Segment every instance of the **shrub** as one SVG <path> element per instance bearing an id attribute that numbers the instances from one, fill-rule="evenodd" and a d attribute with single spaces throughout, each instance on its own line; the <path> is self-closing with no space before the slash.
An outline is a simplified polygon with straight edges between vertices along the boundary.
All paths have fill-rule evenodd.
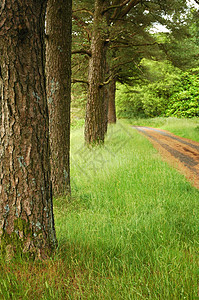
<path id="1" fill-rule="evenodd" d="M 148 73 L 148 81 L 143 81 L 143 83 L 132 87 L 133 86 L 117 84 L 116 102 L 117 116 L 125 118 L 167 116 L 183 117 L 190 118 L 199 116 L 199 68 L 182 73 L 179 69 L 169 66 L 166 69 L 167 63 L 162 63 L 164 67 L 161 74 L 161 68 L 160 70 L 161 63 L 154 64 L 154 61 L 151 65 L 151 73 L 154 66 L 154 73 L 157 67 L 160 75 L 155 78 L 153 74 L 151 76 L 151 80 Z"/>
<path id="2" fill-rule="evenodd" d="M 171 98 L 169 103 L 168 108 L 166 111 L 166 116 L 186 117 L 188 118 L 195 117 L 199 116 L 199 77 L 193 70 L 183 74 L 181 77 L 181 87 L 185 90 L 181 90 L 175 93 L 174 94 Z"/>

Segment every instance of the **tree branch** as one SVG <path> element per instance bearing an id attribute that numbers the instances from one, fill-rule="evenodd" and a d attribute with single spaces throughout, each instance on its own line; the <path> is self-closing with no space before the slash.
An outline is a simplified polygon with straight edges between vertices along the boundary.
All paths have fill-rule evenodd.
<path id="1" fill-rule="evenodd" d="M 151 43 L 135 44 L 123 41 L 117 41 L 114 43 L 118 43 L 118 45 L 114 45 L 110 47 L 110 49 L 117 48 L 133 47 L 138 47 L 151 46 L 158 45 L 162 45 L 161 43 L 155 42 Z"/>
<path id="2" fill-rule="evenodd" d="M 74 50 L 70 53 L 75 54 L 85 54 L 89 56 L 90 58 L 91 56 L 91 52 L 87 50 L 83 49 L 79 49 L 81 50 Z"/>
<path id="3" fill-rule="evenodd" d="M 111 75 L 110 78 L 104 82 L 99 85 L 100 88 L 104 86 L 109 84 L 113 79 L 113 78 Z"/>
<path id="4" fill-rule="evenodd" d="M 93 12 L 85 8 L 81 9 L 73 10 L 72 13 L 77 12 L 86 12 L 92 16 L 94 15 Z"/>
<path id="5" fill-rule="evenodd" d="M 72 79 L 71 83 L 75 84 L 76 83 L 83 83 L 89 85 L 89 82 L 85 80 L 77 79 Z"/>
<path id="6" fill-rule="evenodd" d="M 119 67 L 120 66 L 133 62 L 135 59 L 131 59 L 131 60 L 124 62 L 118 64 L 112 67 L 111 70 L 113 70 Z"/>
<path id="7" fill-rule="evenodd" d="M 124 2 L 118 5 L 113 5 L 106 8 L 102 13 L 103 14 L 112 9 L 119 8 L 120 8 L 127 4 L 130 0 L 125 0 Z"/>
<path id="8" fill-rule="evenodd" d="M 129 11 L 140 2 L 142 1 L 140 0 L 131 0 L 129 4 L 124 8 L 119 16 L 121 18 L 122 18 L 127 14 L 128 14 Z"/>
<path id="9" fill-rule="evenodd" d="M 113 39 L 107 39 L 106 42 L 109 42 L 111 44 L 110 49 L 117 48 L 134 47 L 151 46 L 157 45 L 161 45 L 161 43 L 150 41 L 144 43 L 144 42 L 139 44 L 133 43 L 132 40 L 133 36 L 134 36 L 138 33 L 134 33 L 133 35 L 132 33 L 130 37 L 129 35 L 127 40 L 127 38 L 120 37 L 120 40 L 117 40 L 117 38 Z"/>

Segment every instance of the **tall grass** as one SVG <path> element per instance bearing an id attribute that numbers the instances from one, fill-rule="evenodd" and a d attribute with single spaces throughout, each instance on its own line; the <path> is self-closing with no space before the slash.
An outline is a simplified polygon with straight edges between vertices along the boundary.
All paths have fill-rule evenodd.
<path id="1" fill-rule="evenodd" d="M 182 175 L 162 161 L 158 153 L 146 139 L 135 130 L 123 122 L 119 122 L 116 126 L 111 126 L 104 147 L 89 149 L 84 146 L 82 128 L 72 131 L 71 164 L 71 177 L 72 195 L 70 199 L 60 198 L 54 200 L 55 208 L 56 228 L 59 245 L 54 258 L 43 262 L 23 262 L 19 260 L 8 263 L 0 261 L 1 265 L 0 274 L 0 298 L 5 299 L 198 299 L 198 278 L 199 262 L 198 258 L 199 232 L 199 192 L 189 184 Z"/>

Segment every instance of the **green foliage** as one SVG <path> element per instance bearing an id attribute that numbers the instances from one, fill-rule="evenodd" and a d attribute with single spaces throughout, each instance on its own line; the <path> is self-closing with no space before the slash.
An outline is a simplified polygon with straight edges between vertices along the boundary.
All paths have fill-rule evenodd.
<path id="1" fill-rule="evenodd" d="M 152 48 L 152 55 L 146 55 L 146 51 L 142 53 L 142 57 L 147 57 L 138 65 L 142 74 L 142 82 L 138 84 L 132 76 L 132 83 L 121 88 L 118 84 L 117 103 L 117 112 L 119 117 L 153 117 L 167 115 L 167 116 L 190 117 L 198 116 L 198 85 L 197 72 L 193 73 L 190 72 L 186 73 L 187 69 L 198 67 L 198 57 L 199 53 L 198 40 L 198 13 L 195 9 L 185 8 L 184 12 L 180 11 L 180 6 L 183 10 L 183 5 L 179 1 L 177 9 L 176 2 L 172 0 L 171 7 L 167 4 L 167 9 L 171 8 L 176 10 L 175 14 L 171 14 L 170 18 L 166 18 L 164 23 L 164 15 L 162 15 L 163 20 L 159 23 L 163 24 L 170 30 L 166 33 L 156 33 L 152 34 L 153 38 L 157 41 L 159 48 Z M 154 60 L 163 60 L 158 62 Z M 134 84 L 134 88 L 130 87 Z M 181 70 L 184 70 L 184 75 Z"/>
<path id="2" fill-rule="evenodd" d="M 164 115 L 166 109 L 170 98 L 173 93 L 176 92 L 178 87 L 180 83 L 180 79 L 179 75 L 181 71 L 179 69 L 175 68 L 168 62 L 159 62 L 147 60 L 142 60 L 142 67 L 144 71 L 144 79 L 142 83 L 137 84 L 134 88 L 130 86 L 126 85 L 122 85 L 118 84 L 117 88 L 116 99 L 117 112 L 119 117 L 154 117 Z"/>
<path id="3" fill-rule="evenodd" d="M 179 91 L 174 94 L 171 98 L 166 112 L 166 116 L 189 117 L 187 118 L 195 117 L 199 116 L 199 76 L 198 74 L 199 70 L 195 70 L 193 71 L 185 72 L 180 78 L 181 83 L 179 87 Z"/>
<path id="4" fill-rule="evenodd" d="M 87 95 L 85 91 L 84 86 L 76 84 L 73 87 L 72 85 L 71 110 L 71 122 L 72 126 L 76 124 L 78 120 L 83 119 L 85 115 L 85 111 L 86 105 Z"/>
<path id="5" fill-rule="evenodd" d="M 169 59 L 173 64 L 175 66 L 185 71 L 188 69 L 198 66 L 199 47 L 196 43 L 196 42 L 189 38 L 187 38 L 180 41 L 174 40 L 176 39 L 171 39 L 170 44 L 165 44 L 164 47 Z"/>
<path id="6" fill-rule="evenodd" d="M 116 96 L 116 108 L 118 117 L 129 118 L 130 118 L 137 115 L 142 116 L 143 112 L 143 105 L 141 100 L 139 97 L 140 95 L 139 90 L 136 90 L 131 87 L 127 85 L 123 85 L 118 83 L 117 85 Z"/>
<path id="7" fill-rule="evenodd" d="M 190 8 L 183 14 L 179 17 L 173 16 L 172 19 L 173 22 L 169 25 L 170 32 L 165 35 L 165 39 L 161 46 L 162 49 L 165 53 L 168 60 L 171 61 L 174 66 L 179 68 L 185 71 L 189 69 L 198 67 L 198 61 L 199 49 L 198 36 L 199 32 L 198 30 L 199 18 L 197 9 Z"/>
<path id="8" fill-rule="evenodd" d="M 187 118 L 199 116 L 199 69 L 195 69 L 185 72 L 180 71 L 179 69 L 174 67 L 169 62 L 156 62 L 145 60 L 142 61 L 145 77 L 145 81 L 139 85 L 137 84 L 134 88 L 130 86 L 118 84 L 117 88 L 116 101 L 118 116 L 127 118 L 132 117 L 148 117 L 165 116 L 189 117 Z"/>

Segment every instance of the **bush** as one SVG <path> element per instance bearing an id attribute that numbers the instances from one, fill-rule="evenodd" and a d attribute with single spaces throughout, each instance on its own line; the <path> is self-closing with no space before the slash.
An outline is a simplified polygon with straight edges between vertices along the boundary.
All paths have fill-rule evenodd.
<path id="1" fill-rule="evenodd" d="M 157 81 L 150 83 L 149 82 L 138 85 L 134 87 L 127 85 L 128 84 L 123 85 L 119 83 L 117 84 L 116 101 L 116 108 L 118 117 L 128 118 L 141 117 L 154 117 L 164 115 L 168 105 L 169 99 L 171 97 L 172 93 L 176 91 L 176 87 L 180 84 L 178 76 L 171 74 L 167 76 L 166 75 L 165 79 L 160 78 L 160 81 Z"/>
<path id="2" fill-rule="evenodd" d="M 199 76 L 196 74 L 194 74 L 196 70 L 184 73 L 181 77 L 181 88 L 185 89 L 184 90 L 178 92 L 173 95 L 169 103 L 168 108 L 166 111 L 166 116 L 186 117 L 188 118 L 195 117 L 199 116 Z"/>
<path id="3" fill-rule="evenodd" d="M 149 80 L 133 87 L 132 86 L 119 84 L 117 85 L 116 104 L 117 113 L 118 117 L 129 118 L 142 117 L 149 118 L 147 117 L 166 116 L 185 117 L 190 118 L 199 116 L 199 69 L 189 70 L 191 71 L 182 73 L 179 69 L 172 67 L 167 63 L 163 63 L 151 62 L 151 69 L 147 74 Z M 156 67 L 158 69 L 160 76 L 155 78 L 152 72 L 153 71 L 157 73 Z M 160 67 L 162 63 L 162 74 Z M 151 78 L 150 77 L 150 72 L 152 73 Z"/>
<path id="4" fill-rule="evenodd" d="M 137 116 L 138 115 L 140 117 L 144 116 L 143 108 L 143 104 L 140 98 L 140 90 L 138 89 L 134 89 L 131 87 L 127 85 L 119 84 L 118 82 L 117 86 L 116 99 L 116 106 L 117 116 L 123 118 L 132 118 Z"/>

